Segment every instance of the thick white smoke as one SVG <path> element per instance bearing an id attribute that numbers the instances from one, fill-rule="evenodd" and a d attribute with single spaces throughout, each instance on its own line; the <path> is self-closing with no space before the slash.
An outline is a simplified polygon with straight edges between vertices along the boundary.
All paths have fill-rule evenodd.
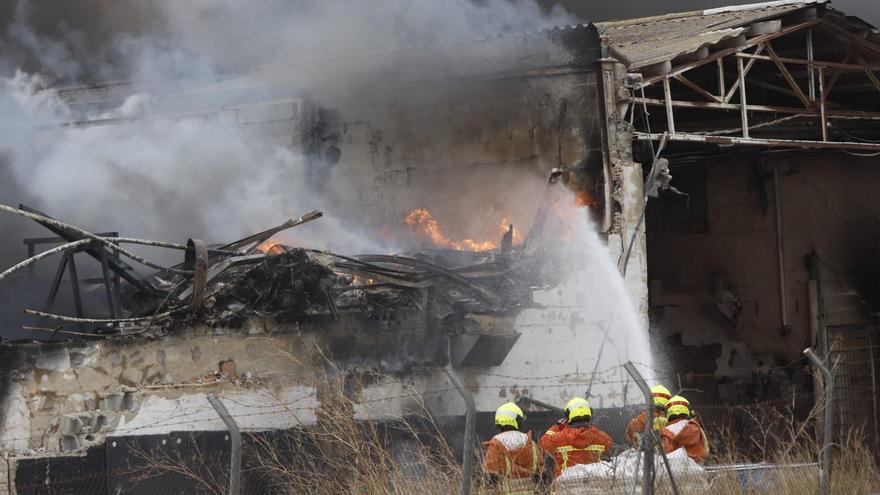
<path id="1" fill-rule="evenodd" d="M 61 127 L 64 123 L 84 117 L 80 111 L 73 111 L 48 87 L 58 79 L 71 83 L 87 74 L 121 74 L 125 79 L 137 82 L 136 92 L 119 107 L 84 116 L 94 118 L 151 115 L 156 95 L 215 83 L 262 65 L 275 64 L 295 86 L 307 92 L 317 70 L 325 77 L 355 55 L 463 40 L 510 31 L 521 31 L 572 21 L 561 10 L 545 14 L 533 0 L 446 1 L 418 0 L 345 0 L 169 1 L 152 2 L 155 30 L 117 36 L 106 50 L 84 65 L 76 63 L 80 38 L 74 32 L 62 39 L 45 40 L 29 28 L 30 3 L 19 0 L 8 34 L 37 56 L 45 74 L 29 74 L 16 69 L 0 85 L 0 149 L 20 187 L 13 191 L 2 191 L 4 203 L 16 203 L 27 195 L 36 200 L 36 207 L 94 230 L 118 230 L 131 235 L 178 241 L 193 236 L 212 241 L 228 240 L 275 224 L 287 217 L 313 209 L 323 209 L 329 216 L 297 231 L 313 246 L 353 251 L 375 250 L 381 247 L 357 228 L 357 218 L 346 218 L 333 211 L 333 195 L 348 194 L 344 177 L 334 177 L 329 189 L 318 192 L 307 186 L 302 160 L 287 149 L 263 145 L 238 126 L 213 119 L 145 120 L 111 126 Z M 249 89 L 252 95 L 264 90 L 256 80 Z M 0 67 L 16 66 L 7 58 Z"/>
<path id="2" fill-rule="evenodd" d="M 534 0 L 219 0 L 154 0 L 154 28 L 118 36 L 84 65 L 75 60 L 82 50 L 75 32 L 61 40 L 45 40 L 28 27 L 29 3 L 21 0 L 9 33 L 36 56 L 45 74 L 11 71 L 0 84 L 0 153 L 18 186 L 11 190 L 0 188 L 0 201 L 14 204 L 22 200 L 37 202 L 31 205 L 92 230 L 118 230 L 128 235 L 175 241 L 197 236 L 210 242 L 232 240 L 311 209 L 325 210 L 325 218 L 291 232 L 296 241 L 308 246 L 351 252 L 386 250 L 374 233 L 359 229 L 360 220 L 334 208 L 341 196 L 352 194 L 344 177 L 333 177 L 320 192 L 310 187 L 302 157 L 290 149 L 264 143 L 238 125 L 213 118 L 152 119 L 165 94 L 217 84 L 267 64 L 305 94 L 356 59 L 374 74 L 393 68 L 395 50 L 462 41 L 509 32 L 518 32 L 577 22 L 560 9 L 545 13 Z M 584 214 L 578 220 L 565 265 L 578 279 L 567 281 L 578 319 L 570 324 L 578 336 L 598 337 L 597 328 L 610 334 L 600 361 L 603 369 L 628 359 L 650 362 L 644 335 L 605 247 Z M 51 87 L 58 80 L 69 82 L 112 73 L 138 84 L 122 105 L 84 113 L 68 106 Z M 124 118 L 148 116 L 116 125 L 62 126 L 72 120 Z M 256 78 L 248 80 L 250 95 L 272 91 Z M 583 362 L 596 362 L 599 348 L 590 348 Z M 20 253 L 19 240 L 12 234 L 6 240 Z M 238 104 L 232 99 L 211 103 L 219 107 Z M 18 68 L 8 58 L 0 67 Z M 570 338 L 560 340 L 560 347 L 570 347 Z M 358 81 L 347 82 L 357 91 Z M 501 182 L 515 178 L 494 177 Z"/>

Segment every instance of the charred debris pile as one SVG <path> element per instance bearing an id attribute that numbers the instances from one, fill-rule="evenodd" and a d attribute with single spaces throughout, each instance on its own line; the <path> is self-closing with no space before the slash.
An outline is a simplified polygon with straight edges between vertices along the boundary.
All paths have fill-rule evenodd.
<path id="1" fill-rule="evenodd" d="M 35 220 L 58 236 L 41 240 L 54 246 L 0 273 L 0 280 L 45 258 L 61 258 L 44 308 L 24 310 L 39 322 L 24 328 L 51 338 L 102 338 L 141 334 L 160 336 L 183 326 L 203 325 L 239 327 L 254 317 L 282 324 L 330 322 L 354 313 L 381 326 L 391 324 L 400 311 L 422 311 L 437 327 L 450 329 L 450 321 L 461 321 L 465 315 L 505 316 L 528 303 L 531 286 L 542 285 L 559 270 L 534 246 L 532 231 L 521 245 L 513 246 L 513 227 L 502 237 L 499 248 L 491 252 L 477 252 L 433 249 L 416 254 L 347 256 L 329 252 L 271 243 L 271 239 L 280 232 L 320 218 L 323 213 L 314 211 L 265 231 L 225 244 L 212 246 L 193 238 L 185 245 L 92 233 L 20 204 L 19 209 L 0 204 L 0 210 Z M 88 282 L 99 287 L 107 306 L 84 309 L 75 260 L 87 256 L 99 262 L 102 276 Z M 161 266 L 126 249 L 131 244 L 183 251 L 183 262 L 173 266 Z M 66 272 L 72 286 L 76 316 L 59 314 L 51 309 Z"/>

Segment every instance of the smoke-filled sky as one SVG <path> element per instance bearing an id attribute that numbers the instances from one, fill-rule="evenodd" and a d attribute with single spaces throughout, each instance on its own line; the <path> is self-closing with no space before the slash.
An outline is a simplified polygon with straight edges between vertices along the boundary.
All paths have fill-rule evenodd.
<path id="1" fill-rule="evenodd" d="M 556 25 L 715 7 L 743 0 L 618 0 L 611 2 L 584 0 L 143 0 L 134 3 L 111 0 L 0 0 L 0 129 L 17 129 L 0 133 L 0 203 L 27 201 L 54 211 L 66 211 L 65 217 L 95 229 L 118 228 L 145 236 L 169 239 L 191 233 L 212 239 L 224 238 L 275 222 L 252 207 L 231 211 L 222 206 L 242 191 L 261 196 L 272 212 L 324 208 L 331 198 L 303 189 L 291 205 L 290 190 L 277 191 L 278 170 L 296 168 L 295 159 L 283 150 L 254 149 L 240 132 L 213 124 L 185 122 L 170 126 L 144 123 L 137 126 L 62 131 L 24 132 L 23 126 L 49 126 L 71 119 L 67 107 L 43 88 L 115 80 L 148 81 L 140 94 L 109 115 L 118 116 L 150 105 L 150 96 L 167 89 L 168 82 L 205 84 L 222 79 L 225 74 L 262 64 L 284 64 L 291 79 L 307 89 L 309 73 L 333 71 L 332 61 L 355 52 L 465 40 L 504 32 L 534 30 Z M 880 23 L 880 0 L 836 0 L 834 7 Z M 0 239 L 0 262 L 8 262 L 7 250 Z M 0 217 L 0 227 L 11 233 L 8 221 Z M 352 231 L 336 218 L 340 233 Z M 263 163 L 258 170 L 240 163 Z M 334 226 L 333 216 L 321 223 Z"/>
<path id="2" fill-rule="evenodd" d="M 43 88 L 115 80 L 147 81 L 140 94 L 107 116 L 118 116 L 150 106 L 150 95 L 160 93 L 170 84 L 206 84 L 223 79 L 224 75 L 261 64 L 280 64 L 287 67 L 289 79 L 308 89 L 309 73 L 332 71 L 342 57 L 356 51 L 389 49 L 464 40 L 505 32 L 533 30 L 555 25 L 714 7 L 742 0 L 617 0 L 613 2 L 586 0 L 148 0 L 133 2 L 113 0 L 0 0 L 0 129 L 8 129 L 0 134 L 0 203 L 29 201 L 94 229 L 117 228 L 155 238 L 178 239 L 188 233 L 212 239 L 225 238 L 276 222 L 257 208 L 230 209 L 223 206 L 243 192 L 261 197 L 271 213 L 324 208 L 333 198 L 302 188 L 291 201 L 291 190 L 277 191 L 279 171 L 302 166 L 284 150 L 255 149 L 241 132 L 213 123 L 141 124 L 123 127 L 34 131 L 28 129 L 51 127 L 72 117 L 64 103 Z M 837 0 L 835 7 L 880 22 L 880 0 Z M 323 224 L 338 227 L 338 234 L 352 231 L 330 213 Z M 0 262 L 9 261 L 4 246 L 0 239 Z M 7 220 L 0 218 L 0 227 L 11 233 Z"/>
<path id="3" fill-rule="evenodd" d="M 147 37 L 172 44 L 184 38 L 202 47 L 217 40 L 220 33 L 228 42 L 221 45 L 230 64 L 254 59 L 247 50 L 269 41 L 277 41 L 282 20 L 290 26 L 284 40 L 314 47 L 348 41 L 357 46 L 369 45 L 378 34 L 398 36 L 399 40 L 414 38 L 424 41 L 488 34 L 520 27 L 527 29 L 559 22 L 580 22 L 627 18 L 751 3 L 747 0 L 618 0 L 611 2 L 592 0 L 444 0 L 431 3 L 420 1 L 413 2 L 330 0 L 320 2 L 297 0 L 286 2 L 262 0 L 252 2 L 143 0 L 138 2 L 122 2 L 115 0 L 1 0 L 0 8 L 0 72 L 22 65 L 35 70 L 40 59 L 52 59 L 61 78 L 80 80 L 98 80 L 129 75 L 102 64 L 109 61 L 117 65 L 128 55 L 121 43 L 137 44 L 138 38 Z M 834 0 L 831 6 L 880 26 L 880 0 Z M 321 35 L 311 40 L 296 35 L 297 19 L 322 16 L 328 22 Z M 470 23 L 458 16 L 481 12 L 495 12 L 498 16 L 473 15 Z M 529 6 L 536 1 L 541 5 L 546 18 Z M 498 6 L 506 1 L 517 9 L 505 9 Z M 462 8 L 467 2 L 487 7 Z M 158 42 L 154 50 L 171 49 Z M 223 14 L 234 10 L 241 18 Z M 563 9 L 571 15 L 563 15 L 559 9 Z M 371 31 L 370 26 L 384 28 Z M 191 37 L 184 33 L 192 28 Z"/>
<path id="4" fill-rule="evenodd" d="M 546 0 L 545 4 L 561 4 L 574 14 L 583 19 L 588 19 L 596 21 L 658 15 L 673 12 L 699 10 L 732 5 L 738 5 L 756 3 L 761 0 L 621 0 L 609 1 L 584 0 Z M 831 6 L 848 14 L 858 16 L 875 25 L 880 24 L 880 1 L 874 0 L 833 0 Z"/>

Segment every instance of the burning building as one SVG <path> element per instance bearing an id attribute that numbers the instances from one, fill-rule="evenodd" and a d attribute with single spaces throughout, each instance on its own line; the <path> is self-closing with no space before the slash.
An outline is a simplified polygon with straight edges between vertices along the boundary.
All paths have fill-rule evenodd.
<path id="1" fill-rule="evenodd" d="M 555 405 L 584 391 L 612 423 L 616 411 L 641 400 L 620 364 L 632 360 L 657 379 L 694 390 L 694 404 L 789 400 L 813 394 L 799 352 L 808 345 L 839 357 L 851 388 L 843 388 L 848 405 L 867 400 L 870 406 L 844 411 L 844 425 L 877 428 L 874 296 L 875 221 L 873 155 L 877 152 L 880 47 L 872 26 L 833 10 L 825 1 L 786 1 L 552 29 L 462 43 L 414 47 L 364 55 L 314 75 L 307 91 L 285 67 L 269 66 L 207 85 L 168 86 L 146 98 L 137 82 L 54 89 L 70 116 L 64 127 L 85 132 L 148 132 L 174 125 L 206 125 L 282 157 L 271 181 L 321 192 L 326 219 L 315 212 L 246 238 L 161 246 L 185 254 L 161 265 L 119 252 L 126 240 L 57 223 L 32 209 L 20 208 L 58 237 L 30 240 L 30 246 L 68 244 L 45 305 L 26 326 L 51 341 L 8 344 L 2 436 L 10 488 L 63 475 L 71 460 L 116 473 L 133 444 L 164 441 L 180 430 L 224 431 L 206 396 L 216 393 L 243 429 L 288 429 L 315 420 L 328 374 L 359 378 L 352 388 L 358 419 L 380 420 L 405 415 L 418 394 L 432 415 L 458 420 L 463 412 L 455 377 L 459 375 L 481 414 L 510 399 Z M 330 246 L 310 246 L 311 224 L 335 224 L 337 218 L 357 218 L 357 229 L 343 224 Z M 90 283 L 93 305 L 83 304 L 75 262 L 89 257 L 103 275 Z M 66 272 L 76 317 L 51 310 Z M 246 190 L 223 201 L 259 202 L 261 190 Z M 107 492 L 131 488 L 126 478 L 107 475 Z M 24 269 L 6 279 L 23 283 Z M 652 361 L 648 338 L 662 358 Z"/>

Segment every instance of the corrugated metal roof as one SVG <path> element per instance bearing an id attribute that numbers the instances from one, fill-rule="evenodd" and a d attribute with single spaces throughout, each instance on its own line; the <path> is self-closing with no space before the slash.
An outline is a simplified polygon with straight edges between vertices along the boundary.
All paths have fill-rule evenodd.
<path id="1" fill-rule="evenodd" d="M 632 70 L 667 61 L 686 54 L 695 53 L 705 46 L 713 45 L 740 35 L 752 24 L 780 17 L 819 4 L 825 4 L 827 0 L 782 0 L 773 2 L 736 6 L 617 21 L 601 22 L 596 24 L 604 44 L 610 48 L 613 54 Z"/>

